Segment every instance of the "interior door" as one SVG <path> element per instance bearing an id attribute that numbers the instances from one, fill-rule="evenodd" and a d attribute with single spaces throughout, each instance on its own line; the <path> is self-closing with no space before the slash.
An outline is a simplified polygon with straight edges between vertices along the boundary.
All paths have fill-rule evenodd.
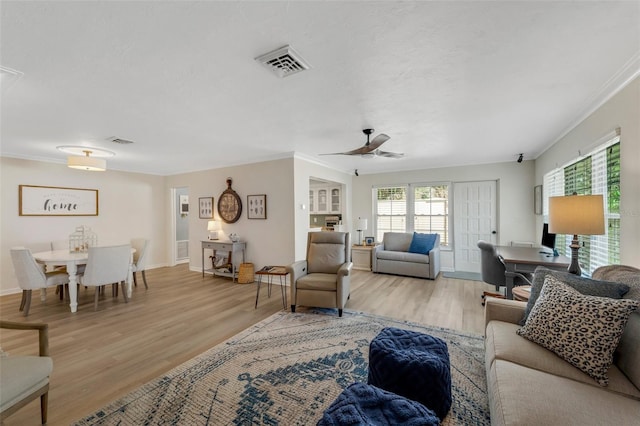
<path id="1" fill-rule="evenodd" d="M 466 182 L 454 184 L 454 243 L 455 271 L 481 272 L 480 257 L 480 251 L 477 245 L 477 241 L 482 239 L 497 244 L 497 213 L 496 209 L 497 201 L 497 186 L 496 181 L 480 181 L 478 182 Z"/>

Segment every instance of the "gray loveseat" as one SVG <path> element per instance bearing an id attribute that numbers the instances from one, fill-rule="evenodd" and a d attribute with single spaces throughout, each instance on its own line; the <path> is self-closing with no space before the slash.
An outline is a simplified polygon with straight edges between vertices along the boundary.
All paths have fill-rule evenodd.
<path id="1" fill-rule="evenodd" d="M 372 255 L 372 271 L 375 273 L 384 273 L 401 275 L 431 279 L 435 279 L 440 271 L 440 239 L 437 233 L 433 248 L 429 252 L 429 254 L 411 253 L 409 251 L 413 237 L 413 233 L 390 232 L 386 232 L 383 237 L 383 243 L 374 247 Z"/>
<path id="2" fill-rule="evenodd" d="M 608 371 L 609 385 L 603 388 L 592 378 L 550 351 L 516 334 L 525 311 L 526 302 L 491 298 L 487 298 L 485 316 L 486 323 L 485 358 L 488 393 L 492 425 L 635 425 L 640 423 L 640 313 L 636 312 L 632 314 L 627 324 L 612 364 Z M 631 281 L 616 279 L 612 276 L 597 276 L 594 271 L 594 278 L 623 282 L 633 288 L 622 298 L 640 298 L 640 273 L 629 274 Z"/>

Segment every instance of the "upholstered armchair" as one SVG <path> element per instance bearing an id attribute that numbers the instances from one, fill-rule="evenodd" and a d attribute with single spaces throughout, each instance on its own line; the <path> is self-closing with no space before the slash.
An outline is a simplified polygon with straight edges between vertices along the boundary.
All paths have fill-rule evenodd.
<path id="1" fill-rule="evenodd" d="M 330 308 L 337 308 L 340 317 L 342 315 L 343 309 L 350 295 L 350 276 L 352 265 L 350 261 L 350 234 L 345 232 L 309 232 L 308 236 L 306 260 L 298 261 L 286 268 L 291 278 L 291 309 L 294 313 L 297 305 Z"/>
<path id="2" fill-rule="evenodd" d="M 30 356 L 16 355 L 0 356 L 0 423 L 4 423 L 5 418 L 9 416 L 36 398 L 40 397 L 41 413 L 41 424 L 47 424 L 47 418 L 49 380 L 53 367 L 53 360 L 49 357 L 48 336 L 48 325 L 40 323 L 22 323 L 0 320 L 0 328 L 4 329 L 25 330 L 37 330 L 39 335 L 39 356 Z"/>

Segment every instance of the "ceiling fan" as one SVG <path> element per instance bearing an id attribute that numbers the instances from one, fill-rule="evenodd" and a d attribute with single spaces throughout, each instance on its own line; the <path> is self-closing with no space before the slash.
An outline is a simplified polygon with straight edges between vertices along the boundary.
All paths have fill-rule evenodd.
<path id="1" fill-rule="evenodd" d="M 370 136 L 374 131 L 374 129 L 363 129 L 363 133 L 367 136 L 367 140 L 364 146 L 350 151 L 337 153 L 319 154 L 322 155 L 360 155 L 364 157 L 377 157 L 375 156 L 394 158 L 400 158 L 404 156 L 404 153 L 398 153 L 383 151 L 378 148 L 385 142 L 391 138 L 387 135 L 382 133 L 373 138 L 373 140 L 369 140 Z"/>

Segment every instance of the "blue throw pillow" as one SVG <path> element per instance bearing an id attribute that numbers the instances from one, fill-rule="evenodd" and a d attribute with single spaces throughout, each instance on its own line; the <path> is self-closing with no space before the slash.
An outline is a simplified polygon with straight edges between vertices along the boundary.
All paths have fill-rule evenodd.
<path id="1" fill-rule="evenodd" d="M 437 234 L 425 234 L 414 232 L 411 244 L 408 251 L 412 253 L 428 254 L 433 248 L 436 240 Z"/>

